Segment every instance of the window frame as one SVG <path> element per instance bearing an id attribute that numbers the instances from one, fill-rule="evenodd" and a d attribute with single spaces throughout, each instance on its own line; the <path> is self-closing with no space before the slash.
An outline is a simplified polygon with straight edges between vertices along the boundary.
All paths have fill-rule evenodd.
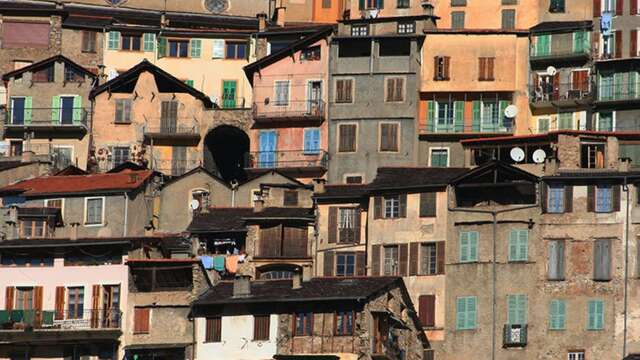
<path id="1" fill-rule="evenodd" d="M 225 41 L 225 50 L 224 59 L 229 60 L 245 60 L 248 58 L 249 54 L 249 47 L 247 43 L 242 41 Z M 245 51 L 244 57 L 239 57 L 238 52 L 239 46 L 244 46 L 244 53 Z M 234 55 L 231 57 L 227 56 L 229 55 L 229 46 L 233 46 L 235 47 L 234 51 Z"/>
<path id="2" fill-rule="evenodd" d="M 74 162 L 73 159 L 75 155 L 75 149 L 73 145 L 64 145 L 60 144 L 58 145 L 52 145 L 51 147 L 52 149 L 52 153 L 56 153 L 56 149 L 70 149 L 70 164 L 66 166 L 73 165 Z M 58 160 L 59 159 L 55 160 L 58 161 Z"/>
<path id="3" fill-rule="evenodd" d="M 352 122 L 345 123 L 341 123 L 337 124 L 338 131 L 337 142 L 337 154 L 348 154 L 357 153 L 358 149 L 358 136 L 359 124 Z M 355 126 L 353 145 L 351 149 L 346 150 L 341 148 L 341 138 L 343 130 L 341 129 L 345 126 Z"/>
<path id="4" fill-rule="evenodd" d="M 609 185 L 595 185 L 594 188 L 594 213 L 610 213 L 614 211 L 614 204 L 613 197 L 614 193 L 613 186 Z M 607 204 L 602 204 L 601 201 L 607 201 Z M 605 195 L 598 195 L 603 194 Z"/>
<path id="5" fill-rule="evenodd" d="M 508 260 L 510 263 L 519 262 L 528 262 L 529 230 L 527 229 L 512 229 L 509 232 L 508 244 L 509 242 Z M 524 249 L 522 243 L 521 234 L 526 234 L 526 237 L 524 239 Z M 515 249 L 514 254 L 512 254 L 512 249 Z"/>
<path id="6" fill-rule="evenodd" d="M 120 125 L 125 124 L 131 124 L 132 122 L 131 118 L 132 108 L 133 103 L 132 99 L 126 98 L 120 98 L 114 100 L 114 104 L 115 108 L 114 113 L 114 124 Z M 118 118 L 118 103 L 122 103 L 123 109 L 122 113 L 123 117 L 119 122 Z M 127 109 L 126 103 L 128 103 L 128 112 Z M 124 120 L 128 117 L 128 121 Z"/>
<path id="7" fill-rule="evenodd" d="M 351 310 L 346 311 L 338 311 L 334 312 L 334 330 L 333 332 L 334 336 L 352 336 L 354 335 L 356 315 L 355 311 Z M 339 329 L 338 324 L 338 319 L 342 317 L 342 325 Z M 348 324 L 349 316 L 350 318 L 351 325 L 349 328 Z"/>
<path id="8" fill-rule="evenodd" d="M 81 30 L 81 53 L 97 53 L 97 33 L 93 31 L 89 30 Z M 85 45 L 91 45 L 86 47 Z"/>
<path id="9" fill-rule="evenodd" d="M 552 299 L 549 303 L 549 324 L 548 329 L 552 331 L 559 331 L 566 330 L 566 300 L 562 299 Z M 559 310 L 562 309 L 562 311 Z"/>
<path id="10" fill-rule="evenodd" d="M 462 330 L 473 330 L 477 329 L 477 321 L 478 305 L 477 296 L 462 296 L 456 298 L 456 325 L 455 329 L 459 331 Z M 473 300 L 474 308 L 471 310 L 467 310 L 470 300 Z M 465 309 L 464 311 L 460 311 L 460 304 L 463 300 Z M 470 315 L 473 315 L 473 322 L 471 325 L 468 320 L 470 317 Z M 461 325 L 461 315 L 463 315 L 463 320 Z"/>
<path id="11" fill-rule="evenodd" d="M 351 27 L 350 32 L 352 37 L 364 37 L 369 36 L 369 28 L 368 24 L 352 24 Z"/>
<path id="12" fill-rule="evenodd" d="M 390 194 L 382 196 L 382 217 L 385 219 L 396 219 L 401 217 L 400 211 L 401 203 L 401 198 L 400 194 Z"/>
<path id="13" fill-rule="evenodd" d="M 166 46 L 164 54 L 164 57 L 168 58 L 179 59 L 183 59 L 190 58 L 191 44 L 190 39 L 180 38 L 163 38 L 166 39 Z M 171 55 L 171 43 L 177 43 L 176 51 L 176 55 Z M 186 52 L 185 56 L 180 56 L 183 43 L 186 43 Z"/>
<path id="14" fill-rule="evenodd" d="M 394 245 L 382 245 L 382 272 L 384 276 L 399 276 L 401 272 L 400 265 L 400 248 L 398 244 Z M 387 272 L 387 260 L 395 262 L 391 266 L 393 271 Z M 395 248 L 395 257 L 387 258 L 387 249 L 391 249 L 392 254 Z"/>
<path id="15" fill-rule="evenodd" d="M 430 167 L 434 167 L 433 162 L 432 163 L 433 150 L 440 151 L 444 151 L 446 152 L 447 160 L 445 168 L 446 167 L 450 167 L 450 148 L 448 147 L 430 147 L 429 150 L 428 166 Z"/>
<path id="16" fill-rule="evenodd" d="M 85 227 L 99 227 L 104 226 L 105 220 L 106 196 L 93 196 L 91 197 L 84 197 L 84 219 L 83 223 Z M 89 223 L 88 220 L 88 207 L 87 207 L 89 200 L 94 200 L 99 198 L 101 201 L 101 219 L 100 223 Z"/>
<path id="17" fill-rule="evenodd" d="M 545 200 L 547 203 L 547 213 L 556 214 L 562 214 L 568 209 L 565 209 L 566 199 L 566 187 L 563 185 L 560 186 L 556 185 L 549 185 L 547 188 L 547 195 Z"/>
<path id="18" fill-rule="evenodd" d="M 382 121 L 378 123 L 378 152 L 383 153 L 399 153 L 401 146 L 400 140 L 401 142 L 401 122 L 396 122 Z M 383 149 L 383 133 L 382 131 L 383 125 L 390 126 L 396 126 L 395 150 L 391 148 L 387 148 Z"/>
<path id="19" fill-rule="evenodd" d="M 356 275 L 357 271 L 356 266 L 357 268 L 356 260 L 357 262 L 357 256 L 355 252 L 335 252 L 335 271 L 334 273 L 336 277 L 352 277 Z M 343 269 L 343 273 L 339 273 L 338 269 L 339 265 L 339 260 L 341 257 L 344 261 L 342 265 Z M 350 275 L 348 270 L 349 268 L 349 264 L 348 260 L 350 257 L 353 260 L 351 265 L 352 269 L 352 273 Z"/>
<path id="20" fill-rule="evenodd" d="M 213 317 L 205 317 L 205 332 L 204 343 L 218 343 L 222 342 L 222 316 L 215 316 Z M 214 326 L 218 324 L 218 326 Z"/>
<path id="21" fill-rule="evenodd" d="M 605 331 L 605 301 L 601 299 L 589 299 L 587 302 L 587 325 L 586 327 L 588 331 Z M 595 306 L 595 312 L 593 315 L 593 322 L 592 319 L 592 306 Z M 597 308 L 599 306 L 602 308 L 600 313 Z"/>
<path id="22" fill-rule="evenodd" d="M 420 243 L 419 252 L 419 274 L 423 276 L 430 276 L 439 275 L 438 270 L 438 249 L 439 243 L 434 241 Z M 427 248 L 432 248 L 433 253 L 427 253 Z M 431 266 L 434 269 L 431 272 Z M 427 268 L 427 271 L 424 269 Z"/>
<path id="23" fill-rule="evenodd" d="M 480 236 L 478 231 L 460 231 L 458 239 L 458 247 L 459 259 L 458 259 L 460 263 L 474 263 L 478 262 L 479 257 L 478 250 L 478 245 Z M 468 243 L 466 246 L 468 248 L 466 252 L 467 253 L 463 252 L 463 247 L 462 242 L 463 234 L 466 234 Z M 470 256 L 473 254 L 472 249 L 472 241 L 475 248 L 475 256 Z M 468 237 L 474 234 L 473 238 Z"/>
<path id="24" fill-rule="evenodd" d="M 290 105 L 291 91 L 291 80 L 275 80 L 273 87 L 273 106 L 280 107 L 286 107 Z M 278 85 L 283 85 L 285 84 L 287 85 L 283 87 L 286 89 L 286 99 L 279 100 L 278 93 L 278 89 L 283 88 Z"/>
<path id="25" fill-rule="evenodd" d="M 406 98 L 406 78 L 402 76 L 389 76 L 384 78 L 384 89 L 383 94 L 385 103 L 401 103 L 405 102 Z M 397 85 L 396 81 L 402 81 L 401 92 L 399 97 L 395 90 Z M 393 82 L 392 86 L 394 90 L 390 95 L 388 90 L 390 81 Z"/>
<path id="26" fill-rule="evenodd" d="M 571 350 L 567 352 L 567 360 L 585 360 L 585 351 L 583 350 Z"/>
<path id="27" fill-rule="evenodd" d="M 356 82 L 354 77 L 341 77 L 339 78 L 335 78 L 334 83 L 334 103 L 339 105 L 340 104 L 353 104 L 355 101 L 355 86 Z M 349 81 L 351 84 L 349 97 L 342 99 L 338 97 L 338 81 Z M 347 94 L 344 91 L 343 94 Z"/>
<path id="28" fill-rule="evenodd" d="M 397 33 L 400 34 L 414 34 L 416 31 L 416 25 L 415 21 L 405 21 L 403 22 L 401 21 L 397 23 Z"/>
<path id="29" fill-rule="evenodd" d="M 312 336 L 313 334 L 314 312 L 295 312 L 293 315 L 294 319 L 293 323 L 294 325 L 292 330 L 294 338 L 295 337 Z M 298 324 L 301 319 L 302 321 L 302 333 L 298 333 Z"/>
<path id="30" fill-rule="evenodd" d="M 143 50 L 143 34 L 121 33 L 120 32 L 120 36 L 119 51 L 136 52 L 142 52 Z M 137 38 L 139 47 L 138 49 L 134 49 L 134 38 Z M 129 48 L 124 48 L 125 42 L 125 38 L 128 38 L 129 44 Z"/>

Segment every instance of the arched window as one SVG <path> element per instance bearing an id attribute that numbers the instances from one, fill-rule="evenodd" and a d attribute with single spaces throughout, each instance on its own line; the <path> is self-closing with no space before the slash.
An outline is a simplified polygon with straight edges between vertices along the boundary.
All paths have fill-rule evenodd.
<path id="1" fill-rule="evenodd" d="M 300 271 L 299 266 L 295 265 L 287 264 L 279 264 L 277 265 L 266 265 L 261 267 L 257 269 L 258 276 L 256 277 L 259 279 L 266 280 L 270 280 L 291 279 L 295 273 Z"/>

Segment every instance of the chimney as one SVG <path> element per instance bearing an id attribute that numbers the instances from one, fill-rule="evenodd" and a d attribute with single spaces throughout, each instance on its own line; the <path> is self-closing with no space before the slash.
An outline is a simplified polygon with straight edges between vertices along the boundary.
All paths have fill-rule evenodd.
<path id="1" fill-rule="evenodd" d="M 259 32 L 262 32 L 266 30 L 266 28 L 267 14 L 263 12 L 259 13 L 256 16 L 258 20 L 258 28 Z"/>
<path id="2" fill-rule="evenodd" d="M 311 280 L 312 274 L 311 266 L 307 264 L 302 266 L 302 282 L 307 282 Z"/>
<path id="3" fill-rule="evenodd" d="M 257 213 L 260 212 L 262 212 L 264 209 L 264 199 L 261 197 L 254 201 L 254 206 L 253 211 Z"/>
<path id="4" fill-rule="evenodd" d="M 277 9 L 276 7 L 275 15 L 276 25 L 283 27 L 285 26 L 285 19 L 286 7 L 278 7 Z"/>
<path id="5" fill-rule="evenodd" d="M 250 285 L 251 287 L 250 277 L 245 275 L 239 275 L 234 279 L 233 286 L 233 298 L 242 297 L 247 297 L 251 295 L 251 290 Z"/>
<path id="6" fill-rule="evenodd" d="M 617 160 L 619 160 L 618 165 L 618 171 L 622 172 L 626 172 L 630 171 L 631 163 L 632 159 L 628 157 L 622 157 Z"/>
<path id="7" fill-rule="evenodd" d="M 326 180 L 321 178 L 315 178 L 317 179 L 313 179 L 313 190 L 315 194 L 321 194 L 325 193 L 325 186 Z"/>
<path id="8" fill-rule="evenodd" d="M 552 176 L 557 174 L 558 172 L 558 162 L 556 158 L 552 156 L 551 156 L 546 159 L 546 161 L 544 167 L 544 175 L 547 176 Z"/>
<path id="9" fill-rule="evenodd" d="M 302 275 L 300 272 L 296 272 L 293 274 L 292 281 L 292 289 L 296 290 L 302 288 Z"/>

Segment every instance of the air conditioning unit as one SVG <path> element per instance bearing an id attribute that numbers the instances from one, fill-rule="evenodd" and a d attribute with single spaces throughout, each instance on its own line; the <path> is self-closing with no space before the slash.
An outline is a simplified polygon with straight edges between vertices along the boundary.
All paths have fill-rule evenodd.
<path id="1" fill-rule="evenodd" d="M 527 324 L 504 324 L 504 332 L 503 347 L 525 347 L 527 343 Z"/>

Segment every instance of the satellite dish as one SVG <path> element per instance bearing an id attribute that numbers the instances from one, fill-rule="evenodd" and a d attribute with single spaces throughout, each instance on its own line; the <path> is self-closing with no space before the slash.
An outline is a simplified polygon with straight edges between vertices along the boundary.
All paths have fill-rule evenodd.
<path id="1" fill-rule="evenodd" d="M 193 210 L 197 210 L 199 208 L 200 204 L 200 202 L 196 199 L 192 199 L 190 203 L 190 208 Z"/>
<path id="2" fill-rule="evenodd" d="M 378 14 L 379 14 L 379 10 L 377 9 L 372 9 L 370 10 L 369 11 L 369 18 L 373 19 L 377 18 Z"/>
<path id="3" fill-rule="evenodd" d="M 108 75 L 107 79 L 108 81 L 113 79 L 117 77 L 118 76 L 118 72 L 116 70 L 112 69 L 108 71 Z"/>
<path id="4" fill-rule="evenodd" d="M 518 147 L 513 147 L 515 148 L 511 149 L 510 154 L 512 160 L 517 163 L 523 161 L 525 157 L 525 153 L 524 150 Z"/>
<path id="5" fill-rule="evenodd" d="M 518 111 L 518 109 L 516 105 L 510 104 L 512 105 L 507 106 L 504 111 L 504 115 L 509 118 L 513 118 L 517 115 Z"/>
<path id="6" fill-rule="evenodd" d="M 555 67 L 551 66 L 550 65 L 547 69 L 547 73 L 548 75 L 553 76 L 557 73 L 557 69 Z"/>
<path id="7" fill-rule="evenodd" d="M 546 158 L 546 152 L 542 149 L 538 149 L 534 151 L 532 155 L 532 159 L 536 164 L 540 164 L 544 162 Z"/>

